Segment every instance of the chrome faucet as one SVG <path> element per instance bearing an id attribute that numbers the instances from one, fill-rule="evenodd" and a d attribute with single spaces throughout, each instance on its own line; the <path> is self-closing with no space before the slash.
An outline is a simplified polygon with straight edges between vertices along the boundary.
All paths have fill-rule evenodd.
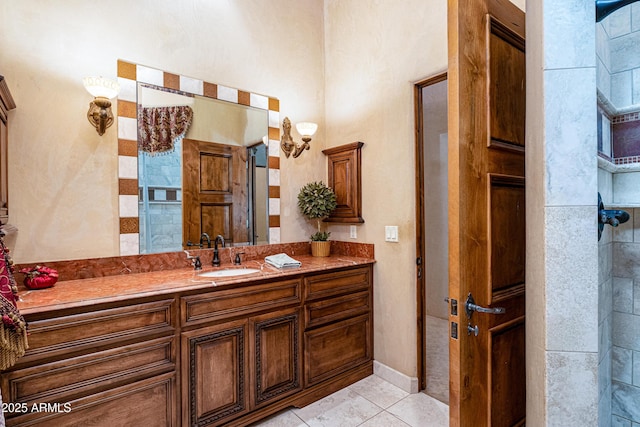
<path id="1" fill-rule="evenodd" d="M 200 246 L 203 247 L 203 241 L 205 241 L 206 239 L 207 244 L 207 248 L 211 248 L 211 240 L 208 234 L 206 233 L 202 233 L 200 237 Z"/>
<path id="2" fill-rule="evenodd" d="M 219 235 L 217 235 L 214 241 L 214 252 L 212 264 L 215 267 L 220 266 L 220 261 L 218 251 L 218 241 L 220 241 L 222 245 L 223 249 L 225 244 L 223 236 Z"/>

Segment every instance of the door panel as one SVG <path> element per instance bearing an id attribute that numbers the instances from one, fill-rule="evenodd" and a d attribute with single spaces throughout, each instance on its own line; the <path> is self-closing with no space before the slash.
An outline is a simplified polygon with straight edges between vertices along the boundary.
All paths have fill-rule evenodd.
<path id="1" fill-rule="evenodd" d="M 525 113 L 525 105 L 523 101 L 525 96 L 525 64 L 524 39 L 520 37 L 494 17 L 490 17 L 488 22 L 490 39 L 489 52 L 489 68 L 490 134 L 491 140 L 524 147 Z M 491 76 L 498 77 L 493 80 Z"/>
<path id="2" fill-rule="evenodd" d="M 522 380 L 525 376 L 525 356 L 524 351 L 525 329 L 524 316 L 511 323 L 490 329 L 491 367 L 491 394 L 492 398 L 491 413 L 492 425 L 501 426 L 508 426 L 519 425 L 523 421 L 522 416 L 525 412 L 525 385 Z"/>
<path id="3" fill-rule="evenodd" d="M 491 269 L 490 268 L 492 294 L 499 291 L 519 285 L 524 283 L 525 248 L 524 244 L 525 219 L 524 215 L 525 201 L 524 179 L 520 177 L 490 174 L 489 204 L 490 218 L 489 225 L 491 226 L 490 239 Z"/>
<path id="4" fill-rule="evenodd" d="M 458 338 L 450 338 L 450 425 L 455 426 L 521 426 L 525 419 L 525 337 L 524 333 L 525 273 L 525 189 L 524 172 L 525 86 L 524 13 L 507 0 L 449 0 L 449 7 L 449 255 L 449 296 L 462 306 L 457 315 L 450 315 L 450 321 L 458 324 Z M 488 308 L 504 307 L 506 313 L 496 314 L 465 310 L 465 302 L 469 294 L 473 295 L 476 305 Z"/>

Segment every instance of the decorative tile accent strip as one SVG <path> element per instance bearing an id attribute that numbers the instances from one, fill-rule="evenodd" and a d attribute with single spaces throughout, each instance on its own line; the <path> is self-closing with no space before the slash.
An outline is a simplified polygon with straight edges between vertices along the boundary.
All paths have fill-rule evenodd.
<path id="1" fill-rule="evenodd" d="M 182 201 L 180 189 L 173 188 L 167 187 L 148 187 L 148 198 L 149 202 L 165 202 L 178 203 Z"/>
<path id="2" fill-rule="evenodd" d="M 636 163 L 640 163 L 640 156 L 628 156 L 630 157 L 615 158 L 613 162 L 617 165 L 631 164 Z"/>
<path id="3" fill-rule="evenodd" d="M 630 113 L 622 115 L 614 116 L 612 119 L 612 123 L 621 123 L 635 121 L 640 120 L 640 112 L 633 112 L 635 113 Z"/>
<path id="4" fill-rule="evenodd" d="M 137 192 L 131 192 L 132 181 L 137 185 L 137 171 L 133 178 L 133 165 L 137 165 L 137 127 L 135 120 L 135 104 L 138 82 L 153 84 L 218 99 L 267 110 L 269 119 L 268 138 L 268 145 L 274 145 L 268 150 L 270 173 L 278 175 L 277 183 L 272 181 L 269 193 L 270 200 L 279 206 L 280 199 L 279 164 L 279 143 L 280 138 L 279 115 L 279 100 L 261 95 L 202 81 L 194 78 L 179 75 L 125 61 L 117 60 L 118 78 L 122 89 L 118 100 L 119 176 L 120 182 L 128 181 L 126 185 L 120 185 L 120 200 Z M 138 233 L 139 222 L 137 214 L 132 216 L 132 207 L 120 210 L 120 242 L 128 241 L 124 248 L 121 242 L 120 254 L 125 256 L 140 251 L 137 242 L 132 249 L 130 236 Z M 269 239 L 271 244 L 280 243 L 280 213 L 276 215 L 270 214 L 269 221 L 270 226 Z M 133 103 L 133 107 L 125 102 Z"/>

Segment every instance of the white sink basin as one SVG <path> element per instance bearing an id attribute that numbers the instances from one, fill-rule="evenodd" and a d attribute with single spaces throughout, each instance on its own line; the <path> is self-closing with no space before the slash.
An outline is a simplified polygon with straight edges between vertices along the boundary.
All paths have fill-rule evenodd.
<path id="1" fill-rule="evenodd" d="M 237 269 L 229 269 L 210 271 L 199 273 L 198 276 L 201 277 L 212 278 L 229 277 L 246 275 L 256 273 L 261 271 L 259 269 L 251 268 L 239 268 Z"/>

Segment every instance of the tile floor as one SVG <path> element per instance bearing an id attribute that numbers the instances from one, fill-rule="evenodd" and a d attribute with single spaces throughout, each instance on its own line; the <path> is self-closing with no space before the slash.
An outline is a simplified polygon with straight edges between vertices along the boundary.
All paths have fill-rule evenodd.
<path id="1" fill-rule="evenodd" d="M 435 398 L 448 405 L 449 401 L 449 347 L 448 320 L 426 315 L 425 323 L 426 355 L 427 359 L 426 374 L 427 380 L 425 393 Z"/>
<path id="2" fill-rule="evenodd" d="M 440 401 L 431 397 L 424 393 L 410 394 L 387 382 L 376 375 L 372 375 L 358 382 L 303 408 L 285 410 L 268 419 L 252 425 L 252 427 L 368 427 L 445 427 L 449 426 L 448 406 Z"/>

